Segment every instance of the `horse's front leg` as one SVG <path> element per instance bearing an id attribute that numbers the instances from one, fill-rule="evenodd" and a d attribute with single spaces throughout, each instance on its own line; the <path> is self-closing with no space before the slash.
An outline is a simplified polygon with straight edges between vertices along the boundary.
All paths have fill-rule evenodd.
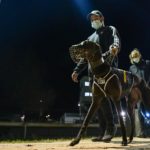
<path id="1" fill-rule="evenodd" d="M 135 99 L 134 98 L 132 94 L 132 91 L 128 97 L 128 113 L 130 117 L 131 123 L 131 133 L 130 134 L 128 143 L 131 143 L 133 139 L 135 128 L 135 110 L 134 112 L 135 105 L 137 100 Z"/>
<path id="2" fill-rule="evenodd" d="M 128 112 L 130 117 L 131 123 L 131 133 L 130 134 L 128 143 L 130 143 L 134 140 L 133 139 L 135 128 L 135 119 L 134 108 L 131 104 L 131 106 L 128 106 Z"/>
<path id="3" fill-rule="evenodd" d="M 100 100 L 101 101 L 98 96 L 96 97 L 97 96 L 93 96 L 93 98 L 91 106 L 90 106 L 85 118 L 79 131 L 77 137 L 68 145 L 73 146 L 79 143 L 82 136 L 86 130 L 87 127 L 89 122 L 93 115 L 98 109 L 100 104 Z"/>
<path id="4" fill-rule="evenodd" d="M 121 115 L 121 111 L 122 109 L 121 108 L 120 101 L 115 101 L 115 105 L 116 105 L 118 111 L 118 115 L 120 123 L 121 130 L 122 134 L 122 144 L 123 146 L 127 146 L 127 138 L 125 125 L 123 120 L 123 116 Z"/>

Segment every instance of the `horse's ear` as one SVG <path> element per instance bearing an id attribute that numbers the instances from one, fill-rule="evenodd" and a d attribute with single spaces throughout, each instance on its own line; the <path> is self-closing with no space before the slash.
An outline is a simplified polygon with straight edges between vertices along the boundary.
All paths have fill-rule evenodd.
<path id="1" fill-rule="evenodd" d="M 101 51 L 101 45 L 97 43 L 96 44 L 99 48 Z"/>

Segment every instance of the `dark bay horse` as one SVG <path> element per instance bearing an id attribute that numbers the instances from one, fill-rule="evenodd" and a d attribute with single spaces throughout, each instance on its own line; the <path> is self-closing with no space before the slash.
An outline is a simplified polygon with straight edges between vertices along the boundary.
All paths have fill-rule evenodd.
<path id="1" fill-rule="evenodd" d="M 134 75 L 127 71 L 111 67 L 103 58 L 101 49 L 100 45 L 90 41 L 84 41 L 80 43 L 79 44 L 73 45 L 69 48 L 70 54 L 71 57 L 73 61 L 77 62 L 81 59 L 83 59 L 91 66 L 91 70 L 93 74 L 92 97 L 92 102 L 90 107 L 84 120 L 77 136 L 70 144 L 70 146 L 74 146 L 74 145 L 78 144 L 82 136 L 87 128 L 89 122 L 93 115 L 98 109 L 100 106 L 101 108 L 101 102 L 104 97 L 107 97 L 111 99 L 114 103 L 118 112 L 118 115 L 122 133 L 122 145 L 125 146 L 133 140 L 134 130 L 135 126 L 134 125 L 134 108 L 138 101 L 142 100 L 146 107 L 150 108 L 150 100 L 149 102 L 150 94 L 150 89 L 143 80 L 135 75 Z M 131 132 L 128 140 L 127 141 L 126 129 L 124 123 L 123 118 L 121 114 L 121 109 L 120 100 L 123 96 L 128 98 L 127 103 L 128 101 L 128 113 L 130 117 L 131 123 Z"/>

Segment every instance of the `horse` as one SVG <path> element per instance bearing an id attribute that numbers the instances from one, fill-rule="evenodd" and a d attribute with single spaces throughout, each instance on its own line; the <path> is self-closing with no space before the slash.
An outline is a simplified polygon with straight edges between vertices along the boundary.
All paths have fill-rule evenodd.
<path id="1" fill-rule="evenodd" d="M 135 75 L 128 71 L 112 67 L 111 66 L 108 62 L 104 60 L 101 47 L 100 45 L 94 42 L 87 40 L 75 45 L 73 45 L 69 48 L 69 52 L 71 57 L 74 62 L 78 63 L 81 59 L 90 65 L 93 76 L 92 93 L 92 102 L 86 115 L 79 131 L 76 137 L 71 141 L 70 146 L 74 146 L 80 142 L 81 138 L 86 130 L 89 122 L 92 117 L 99 107 L 101 107 L 101 103 L 102 99 L 106 97 L 111 99 L 114 103 L 117 111 L 121 129 L 122 135 L 122 146 L 126 146 L 130 143 L 132 142 L 134 134 L 135 123 L 134 122 L 134 109 L 136 105 L 140 100 L 143 101 L 144 105 L 149 108 L 150 108 L 150 100 L 149 102 L 150 94 L 150 88 L 148 87 L 143 79 Z M 131 123 L 131 131 L 129 137 L 129 139 L 127 139 L 126 128 L 123 120 L 123 116 L 121 114 L 121 107 L 120 102 L 122 97 L 126 97 L 127 103 L 128 108 L 127 109 L 130 119 Z"/>

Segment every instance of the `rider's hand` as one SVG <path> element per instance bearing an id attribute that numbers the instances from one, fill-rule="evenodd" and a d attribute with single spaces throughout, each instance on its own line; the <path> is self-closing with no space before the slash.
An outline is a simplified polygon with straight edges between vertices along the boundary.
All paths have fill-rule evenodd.
<path id="1" fill-rule="evenodd" d="M 118 53 L 118 47 L 112 44 L 112 46 L 111 44 L 109 48 L 110 54 L 112 54 L 114 56 L 116 56 Z"/>
<path id="2" fill-rule="evenodd" d="M 71 77 L 74 82 L 78 83 L 78 73 L 75 71 L 74 71 L 71 76 Z"/>

